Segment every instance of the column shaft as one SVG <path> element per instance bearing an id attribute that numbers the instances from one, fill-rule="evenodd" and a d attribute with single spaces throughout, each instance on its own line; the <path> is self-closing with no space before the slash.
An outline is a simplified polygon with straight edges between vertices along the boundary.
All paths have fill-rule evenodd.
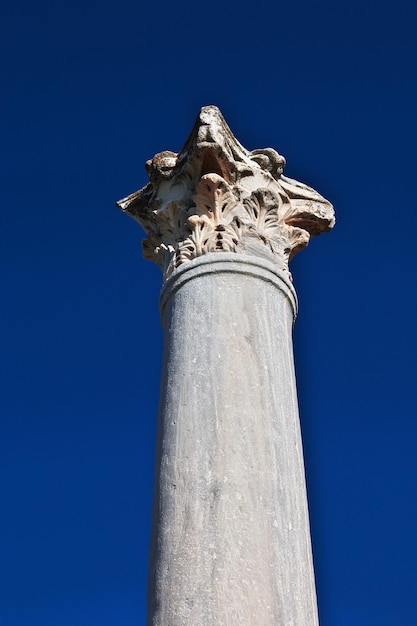
<path id="1" fill-rule="evenodd" d="M 296 305 L 295 292 L 287 276 L 269 261 L 238 254 L 212 253 L 180 266 L 165 283 L 161 297 L 161 309 L 165 338 L 157 443 L 155 487 L 148 596 L 148 626 L 318 626 L 317 612 L 292 347 L 292 329 Z"/>

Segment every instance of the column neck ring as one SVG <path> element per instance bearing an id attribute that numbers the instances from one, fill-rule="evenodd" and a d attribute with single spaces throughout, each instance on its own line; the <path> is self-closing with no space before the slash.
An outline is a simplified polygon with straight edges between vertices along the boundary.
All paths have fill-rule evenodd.
<path id="1" fill-rule="evenodd" d="M 163 318 L 165 308 L 168 301 L 184 284 L 198 277 L 209 274 L 231 273 L 248 275 L 273 284 L 286 296 L 292 309 L 295 321 L 298 309 L 298 301 L 295 289 L 287 274 L 273 263 L 265 259 L 244 254 L 213 252 L 196 258 L 178 267 L 164 282 L 160 296 L 160 308 L 161 318 Z"/>

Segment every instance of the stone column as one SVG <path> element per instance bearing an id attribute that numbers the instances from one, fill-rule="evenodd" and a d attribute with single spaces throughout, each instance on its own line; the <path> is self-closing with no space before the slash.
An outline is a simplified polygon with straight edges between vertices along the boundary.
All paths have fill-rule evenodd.
<path id="1" fill-rule="evenodd" d="M 289 258 L 308 244 L 309 237 L 329 230 L 335 224 L 332 206 L 314 190 L 282 175 L 285 159 L 272 149 L 246 151 L 234 137 L 216 107 L 203 108 L 181 153 L 162 152 L 146 163 L 150 184 L 118 203 L 121 208 L 139 222 L 149 234 L 144 244 L 144 256 L 160 264 L 164 278 L 160 303 L 165 339 L 157 440 L 155 485 L 148 593 L 148 626 L 316 626 L 318 622 L 292 347 L 292 327 L 298 305 L 288 266 Z"/>

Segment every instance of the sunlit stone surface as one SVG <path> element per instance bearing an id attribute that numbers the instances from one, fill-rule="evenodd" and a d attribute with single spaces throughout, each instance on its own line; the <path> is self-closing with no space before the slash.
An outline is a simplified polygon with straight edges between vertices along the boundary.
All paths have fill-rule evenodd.
<path id="1" fill-rule="evenodd" d="M 158 428 L 156 473 L 148 593 L 148 626 L 316 626 L 318 622 L 292 347 L 292 329 L 297 303 L 288 267 L 290 257 L 307 245 L 310 237 L 331 229 L 335 222 L 332 206 L 314 190 L 282 175 L 285 159 L 272 149 L 248 151 L 237 142 L 216 107 L 202 108 L 189 139 L 180 153 L 162 152 L 147 163 L 150 183 L 140 191 L 119 202 L 119 206 L 141 224 L 149 234 L 144 243 L 145 256 L 159 264 L 165 277 L 161 295 L 161 313 L 165 336 Z"/>

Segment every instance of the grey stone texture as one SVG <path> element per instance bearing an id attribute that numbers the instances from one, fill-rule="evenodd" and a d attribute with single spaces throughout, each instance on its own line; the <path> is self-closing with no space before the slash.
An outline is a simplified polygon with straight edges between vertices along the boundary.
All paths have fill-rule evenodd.
<path id="1" fill-rule="evenodd" d="M 282 175 L 286 159 L 270 148 L 249 152 L 235 139 L 216 106 L 202 108 L 189 138 L 180 153 L 162 152 L 146 163 L 150 182 L 141 190 L 120 201 L 117 206 L 141 224 L 149 236 L 144 242 L 144 255 L 162 268 L 161 314 L 165 337 L 156 451 L 156 465 L 148 595 L 147 626 L 317 626 L 318 621 L 292 346 L 292 331 L 297 302 L 287 262 L 308 243 L 310 237 L 330 230 L 334 224 L 333 206 L 312 188 Z"/>
<path id="2" fill-rule="evenodd" d="M 158 433 L 153 530 L 150 563 L 149 609 L 148 624 L 155 626 L 250 626 L 312 626 L 317 623 L 316 606 L 302 450 L 297 404 L 292 346 L 292 328 L 296 304 L 295 292 L 286 275 L 271 263 L 246 256 L 214 253 L 193 261 L 177 270 L 165 284 L 161 299 L 165 340 Z"/>

